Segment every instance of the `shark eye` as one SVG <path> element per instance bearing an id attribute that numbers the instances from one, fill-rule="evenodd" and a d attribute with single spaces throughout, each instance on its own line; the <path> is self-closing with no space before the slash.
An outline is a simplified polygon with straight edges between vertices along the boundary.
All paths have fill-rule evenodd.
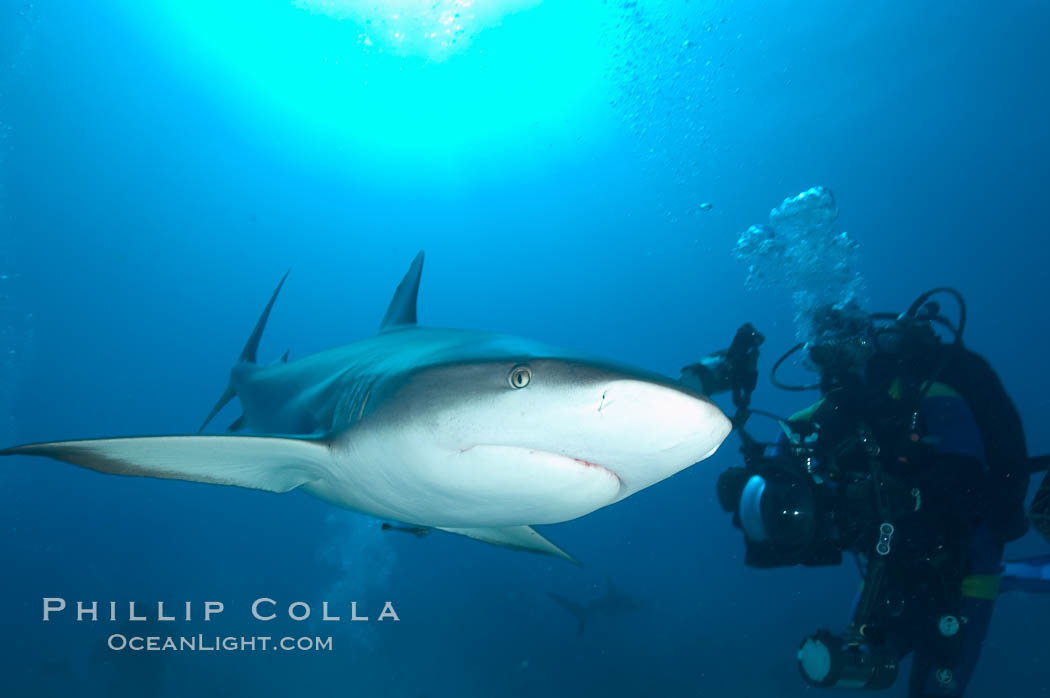
<path id="1" fill-rule="evenodd" d="M 525 388 L 531 381 L 532 374 L 531 370 L 528 366 L 521 365 L 513 367 L 508 375 L 508 381 L 511 387 L 515 389 Z"/>

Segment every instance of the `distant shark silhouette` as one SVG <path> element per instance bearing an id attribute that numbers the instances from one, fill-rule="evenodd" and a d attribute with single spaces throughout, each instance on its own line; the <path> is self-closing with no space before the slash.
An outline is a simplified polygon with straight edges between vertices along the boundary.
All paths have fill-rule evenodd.
<path id="1" fill-rule="evenodd" d="M 618 616 L 625 615 L 635 612 L 641 607 L 641 603 L 633 597 L 618 590 L 609 576 L 607 582 L 608 586 L 604 595 L 591 600 L 586 604 L 579 603 L 552 592 L 547 592 L 549 597 L 572 614 L 576 618 L 578 626 L 578 635 L 582 635 L 589 617 L 598 614 L 609 616 Z"/>
<path id="2" fill-rule="evenodd" d="M 201 429 L 236 395 L 244 410 L 229 431 L 250 428 L 261 436 L 200 435 L 121 438 L 41 443 L 8 448 L 0 454 L 46 456 L 101 472 L 222 484 L 280 493 L 298 489 L 330 503 L 383 518 L 459 534 L 500 545 L 574 559 L 529 526 L 571 520 L 630 496 L 713 454 L 731 430 L 729 421 L 713 402 L 664 376 L 607 361 L 590 358 L 520 338 L 467 330 L 423 328 L 416 325 L 417 296 L 424 260 L 420 251 L 398 287 L 376 335 L 294 361 L 283 358 L 267 366 L 255 363 L 260 339 L 284 279 L 278 285 L 232 369 L 229 384 Z M 531 308 L 523 302 L 507 309 L 508 323 Z"/>

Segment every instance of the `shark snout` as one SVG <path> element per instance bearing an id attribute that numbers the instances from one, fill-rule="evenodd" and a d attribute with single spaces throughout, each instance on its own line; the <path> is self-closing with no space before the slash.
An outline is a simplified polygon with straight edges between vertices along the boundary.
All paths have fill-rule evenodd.
<path id="1" fill-rule="evenodd" d="M 712 455 L 731 431 L 731 422 L 715 404 L 701 395 L 666 384 L 634 379 L 618 379 L 605 383 L 596 402 L 597 424 L 612 454 L 604 465 L 615 471 L 629 491 L 636 491 L 648 486 Z"/>

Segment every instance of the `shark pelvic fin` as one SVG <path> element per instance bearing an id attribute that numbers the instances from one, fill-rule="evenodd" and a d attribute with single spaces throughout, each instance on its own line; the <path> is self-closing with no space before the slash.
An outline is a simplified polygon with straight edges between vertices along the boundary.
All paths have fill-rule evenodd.
<path id="1" fill-rule="evenodd" d="M 244 414 L 241 414 L 238 418 L 227 427 L 227 432 L 234 432 L 242 430 L 247 426 L 246 422 L 246 418 Z"/>
<path id="2" fill-rule="evenodd" d="M 257 359 L 257 353 L 259 344 L 271 311 L 282 287 L 290 272 L 290 269 L 284 275 L 273 292 L 270 299 L 261 314 L 239 357 L 239 362 L 255 363 Z M 236 395 L 232 385 L 228 385 L 224 392 L 214 406 L 199 428 L 198 433 L 202 432 L 210 422 Z M 283 359 L 287 360 L 288 351 Z M 233 430 L 232 424 L 230 430 Z"/>
<path id="3" fill-rule="evenodd" d="M 462 528 L 436 527 L 440 530 L 468 537 L 495 545 L 558 557 L 566 560 L 575 565 L 582 567 L 582 563 L 529 526 L 513 526 L 498 528 Z"/>
<path id="4" fill-rule="evenodd" d="M 44 456 L 103 473 L 150 477 L 235 486 L 277 493 L 284 493 L 323 477 L 331 457 L 327 442 L 321 440 L 275 437 L 216 436 L 160 436 L 49 442 L 18 446 L 0 451 L 0 455 L 27 455 Z"/>
<path id="5" fill-rule="evenodd" d="M 424 258 L 424 253 L 420 250 L 396 290 L 379 329 L 380 332 L 396 327 L 406 325 L 415 325 L 417 321 L 417 300 Z"/>

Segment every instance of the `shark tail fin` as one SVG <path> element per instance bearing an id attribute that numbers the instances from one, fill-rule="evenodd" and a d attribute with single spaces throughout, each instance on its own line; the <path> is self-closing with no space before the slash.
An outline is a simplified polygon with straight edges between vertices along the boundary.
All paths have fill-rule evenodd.
<path id="1" fill-rule="evenodd" d="M 257 352 L 260 341 L 271 311 L 281 289 L 290 272 L 290 269 L 282 278 L 277 286 L 259 318 L 239 357 L 239 361 L 254 363 L 257 361 Z"/>
<path id="2" fill-rule="evenodd" d="M 583 605 L 568 599 L 552 592 L 547 592 L 547 596 L 571 613 L 576 618 L 578 626 L 578 635 L 582 635 L 584 631 L 587 615 L 587 608 Z"/>
<path id="3" fill-rule="evenodd" d="M 256 363 L 259 344 L 271 311 L 287 277 L 290 273 L 290 269 L 284 275 L 273 292 L 261 314 L 239 357 L 238 362 Z M 216 415 L 236 396 L 232 385 L 229 384 L 199 428 L 198 433 L 202 432 Z M 235 424 L 241 421 L 239 418 Z M 234 425 L 230 425 L 233 431 Z"/>

